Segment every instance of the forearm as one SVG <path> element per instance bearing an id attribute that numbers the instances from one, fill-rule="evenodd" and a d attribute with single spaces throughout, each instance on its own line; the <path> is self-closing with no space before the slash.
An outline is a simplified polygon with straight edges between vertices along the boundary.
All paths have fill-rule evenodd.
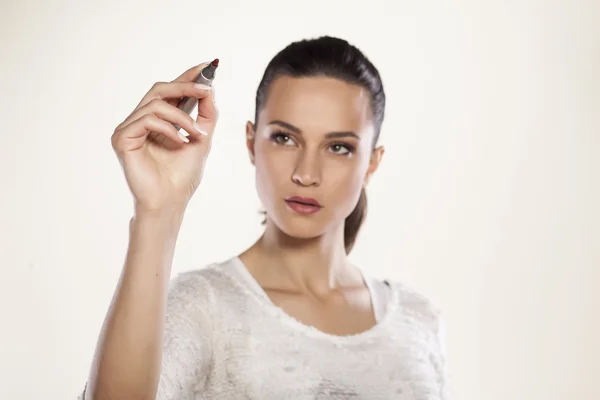
<path id="1" fill-rule="evenodd" d="M 164 321 L 171 267 L 178 235 L 184 212 L 173 211 L 164 213 L 137 213 L 130 223 L 130 239 L 125 264 L 99 338 L 89 381 L 86 399 L 130 400 L 154 398 L 159 380 L 163 341 Z"/>

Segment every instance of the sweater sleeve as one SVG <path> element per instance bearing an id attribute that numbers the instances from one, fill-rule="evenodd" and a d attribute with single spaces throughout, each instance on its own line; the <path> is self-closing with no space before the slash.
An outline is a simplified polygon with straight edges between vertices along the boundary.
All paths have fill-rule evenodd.
<path id="1" fill-rule="evenodd" d="M 194 392 L 202 389 L 203 384 L 207 379 L 212 361 L 212 337 L 214 321 L 212 317 L 214 312 L 215 300 L 211 286 L 198 270 L 179 274 L 172 282 L 169 290 L 164 338 L 161 372 L 157 396 L 157 400 L 190 400 L 195 398 Z"/>
<path id="2" fill-rule="evenodd" d="M 433 344 L 432 361 L 437 373 L 439 392 L 439 398 L 442 400 L 449 400 L 451 399 L 448 379 L 447 356 L 445 342 L 445 325 L 439 313 L 436 318 Z"/>

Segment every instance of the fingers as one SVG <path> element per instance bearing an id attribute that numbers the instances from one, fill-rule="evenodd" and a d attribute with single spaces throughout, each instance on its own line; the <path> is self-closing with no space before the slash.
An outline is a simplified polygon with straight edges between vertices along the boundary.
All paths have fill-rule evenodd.
<path id="1" fill-rule="evenodd" d="M 218 118 L 218 110 L 215 103 L 214 94 L 214 87 L 206 96 L 199 99 L 198 108 L 198 121 L 202 123 L 203 121 L 207 122 L 212 121 L 213 125 Z M 190 68 L 172 82 L 187 82 L 194 81 L 203 69 L 208 66 L 211 62 L 206 62 Z"/>
<path id="2" fill-rule="evenodd" d="M 168 140 L 180 145 L 189 141 L 189 134 L 210 136 L 215 127 L 218 113 L 214 100 L 212 87 L 193 82 L 198 75 L 209 63 L 203 63 L 189 69 L 171 82 L 158 82 L 154 84 L 127 118 L 116 128 L 112 138 L 113 147 L 118 152 L 135 150 L 143 146 L 148 136 L 155 140 L 157 136 L 161 136 L 159 141 Z M 198 99 L 198 115 L 196 120 L 176 106 L 180 99 L 185 97 Z M 182 135 L 178 130 L 181 126 L 188 134 Z M 200 142 L 207 142 L 205 139 Z"/>
<path id="3" fill-rule="evenodd" d="M 210 64 L 210 62 L 206 62 L 190 68 L 174 80 L 172 81 L 175 82 L 193 82 L 202 70 Z"/>
<path id="4" fill-rule="evenodd" d="M 195 135 L 208 135 L 208 132 L 203 128 L 188 114 L 174 106 L 167 103 L 163 100 L 156 98 L 141 108 L 135 111 L 121 124 L 116 129 L 121 129 L 127 127 L 129 124 L 147 114 L 153 114 L 164 120 L 173 124 L 177 125 L 176 130 L 180 127 L 190 134 Z"/>
<path id="5" fill-rule="evenodd" d="M 120 154 L 140 149 L 144 144 L 148 135 L 153 132 L 163 135 L 174 142 L 181 144 L 189 142 L 189 139 L 179 133 L 177 129 L 170 123 L 153 114 L 145 114 L 124 128 L 115 130 L 111 140 L 113 148 L 116 152 Z"/>
<path id="6" fill-rule="evenodd" d="M 212 87 L 192 82 L 156 82 L 142 99 L 134 110 L 134 112 L 138 109 L 144 106 L 154 99 L 167 100 L 178 100 L 184 97 L 193 97 L 199 99 L 209 96 Z"/>
<path id="7" fill-rule="evenodd" d="M 197 108 L 198 116 L 198 120 L 201 121 L 216 123 L 219 115 L 215 100 L 215 91 L 213 87 L 212 90 L 204 97 L 199 100 Z"/>

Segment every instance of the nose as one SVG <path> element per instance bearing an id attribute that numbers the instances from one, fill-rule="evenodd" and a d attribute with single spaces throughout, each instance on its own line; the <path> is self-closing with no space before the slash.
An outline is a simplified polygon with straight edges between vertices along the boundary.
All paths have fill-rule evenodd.
<path id="1" fill-rule="evenodd" d="M 319 159 L 317 154 L 311 154 L 311 152 L 305 150 L 299 153 L 296 165 L 292 177 L 292 181 L 298 185 L 303 186 L 319 186 L 321 182 L 321 172 Z"/>

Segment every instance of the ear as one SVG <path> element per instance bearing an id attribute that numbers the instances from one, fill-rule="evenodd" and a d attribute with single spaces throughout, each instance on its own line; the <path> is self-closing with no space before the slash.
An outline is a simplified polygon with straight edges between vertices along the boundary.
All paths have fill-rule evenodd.
<path id="1" fill-rule="evenodd" d="M 373 150 L 371 156 L 368 167 L 367 172 L 364 179 L 363 187 L 366 187 L 370 179 L 375 172 L 378 168 L 382 160 L 385 150 L 383 146 L 380 146 Z"/>
<path id="2" fill-rule="evenodd" d="M 249 121 L 246 124 L 246 145 L 252 165 L 255 165 L 255 154 L 254 150 L 255 136 L 255 128 L 253 124 Z"/>

